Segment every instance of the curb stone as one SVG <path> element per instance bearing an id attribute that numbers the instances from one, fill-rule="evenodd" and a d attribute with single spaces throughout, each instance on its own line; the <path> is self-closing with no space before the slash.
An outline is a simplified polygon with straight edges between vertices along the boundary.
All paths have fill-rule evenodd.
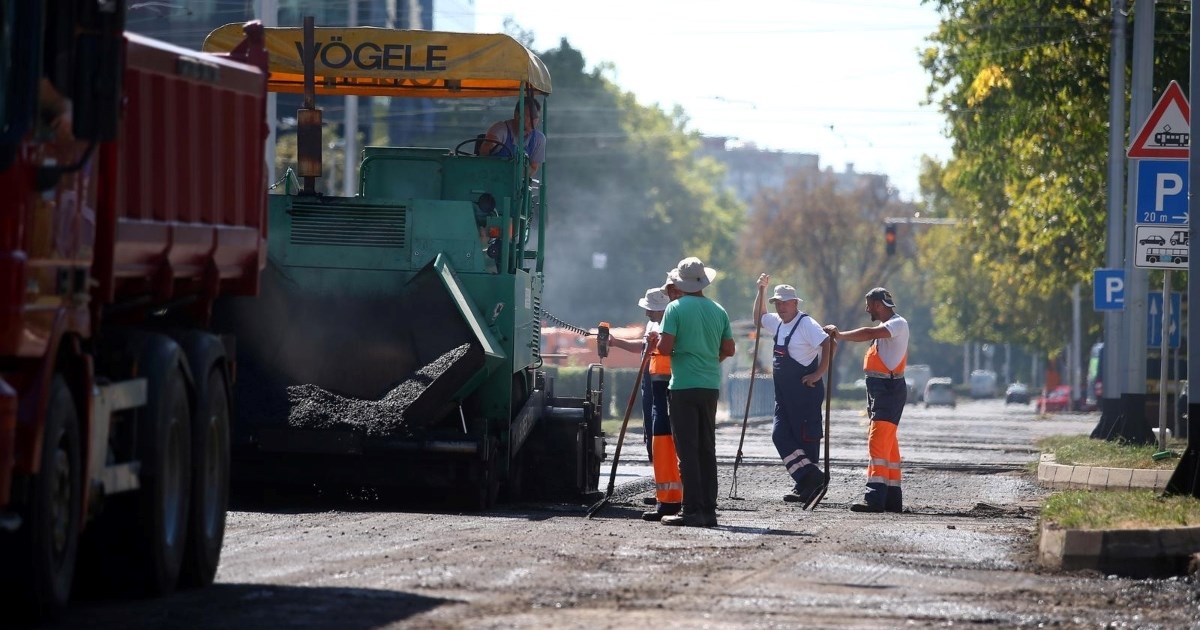
<path id="1" fill-rule="evenodd" d="M 1039 549 L 1039 562 L 1045 568 L 1068 571 L 1091 569 L 1107 573 L 1139 578 L 1185 574 L 1193 557 L 1200 549 L 1200 527 L 1106 530 L 1065 529 L 1055 524 L 1043 521 L 1040 526 Z M 1110 490 L 1149 489 L 1160 491 L 1164 489 L 1174 471 L 1061 465 L 1056 463 L 1053 454 L 1043 454 L 1039 460 L 1037 477 L 1040 484 L 1051 488 Z"/>
<path id="2" fill-rule="evenodd" d="M 1094 530 L 1064 529 L 1052 523 L 1043 522 L 1040 529 L 1039 562 L 1045 568 L 1068 571 L 1091 569 L 1108 574 L 1116 574 L 1136 578 L 1158 577 L 1184 574 L 1188 571 L 1189 563 L 1200 548 L 1200 527 L 1163 528 L 1124 530 Z"/>
<path id="3" fill-rule="evenodd" d="M 1054 454 L 1042 454 L 1038 464 L 1037 477 L 1039 483 L 1047 487 L 1059 489 L 1106 489 L 1110 490 L 1129 489 L 1150 489 L 1158 491 L 1164 490 L 1174 471 L 1169 469 L 1156 470 L 1063 465 L 1055 463 Z"/>

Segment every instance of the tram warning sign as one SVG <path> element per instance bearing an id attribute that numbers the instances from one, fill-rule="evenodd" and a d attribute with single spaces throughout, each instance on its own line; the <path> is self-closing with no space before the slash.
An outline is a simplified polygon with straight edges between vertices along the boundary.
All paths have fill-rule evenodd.
<path id="1" fill-rule="evenodd" d="M 1135 138 L 1128 151 L 1127 156 L 1132 159 L 1168 159 L 1185 160 L 1189 158 L 1190 138 L 1190 106 L 1177 81 L 1171 81 L 1166 90 L 1154 107 L 1151 114 Z"/>

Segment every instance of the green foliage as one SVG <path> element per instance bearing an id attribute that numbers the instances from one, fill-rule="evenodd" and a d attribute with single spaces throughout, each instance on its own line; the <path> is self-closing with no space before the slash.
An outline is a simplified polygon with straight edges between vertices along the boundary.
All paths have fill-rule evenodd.
<path id="1" fill-rule="evenodd" d="M 1064 528 L 1075 529 L 1133 529 L 1137 528 L 1194 527 L 1200 525 L 1200 500 L 1190 496 L 1178 496 L 1164 497 L 1157 492 L 1148 490 L 1130 491 L 1098 491 L 1072 490 L 1055 494 L 1048 498 L 1041 512 L 1041 518 Z"/>
<path id="2" fill-rule="evenodd" d="M 925 0 L 936 5 L 944 18 L 921 59 L 931 78 L 929 96 L 945 113 L 954 156 L 944 165 L 927 164 L 921 185 L 933 215 L 962 218 L 959 230 L 930 232 L 921 241 L 921 266 L 935 270 L 937 337 L 949 341 L 977 340 L 1017 342 L 1051 352 L 1068 334 L 1071 287 L 1077 283 L 1090 284 L 1091 269 L 1103 266 L 1107 210 L 1106 191 L 1111 3 L 1087 0 Z M 1184 3 L 1159 3 L 1156 33 L 1156 86 L 1187 76 L 1187 12 Z M 1088 327 L 1098 329 L 1099 318 L 1088 312 Z M 1155 3 L 1136 3 L 1135 10 Z"/>
<path id="3" fill-rule="evenodd" d="M 872 287 L 886 284 L 899 267 L 898 258 L 884 255 L 883 228 L 885 218 L 892 216 L 911 216 L 912 209 L 892 198 L 884 177 L 862 175 L 850 190 L 833 174 L 813 169 L 796 171 L 785 183 L 783 189 L 764 189 L 753 202 L 739 250 L 741 264 L 745 269 L 770 270 L 772 281 L 794 284 L 805 297 L 804 309 L 824 323 L 836 322 L 847 328 L 862 320 L 863 295 Z"/>
<path id="4" fill-rule="evenodd" d="M 582 54 L 563 40 L 558 48 L 539 53 L 554 79 L 554 92 L 547 107 L 548 145 L 545 177 L 552 216 L 548 224 L 546 309 L 564 319 L 581 323 L 601 320 L 620 321 L 622 312 L 632 319 L 639 314 L 635 301 L 649 288 L 663 283 L 667 271 L 686 255 L 700 256 L 707 265 L 723 269 L 731 265 L 736 229 L 744 209 L 723 186 L 723 169 L 712 160 L 698 157 L 699 135 L 687 129 L 687 119 L 680 109 L 667 113 L 658 107 L 640 104 L 632 93 L 624 92 L 607 76 L 609 68 L 602 66 L 588 71 Z M 729 278 L 723 273 L 709 294 L 716 298 Z M 605 268 L 593 268 L 593 254 L 605 254 Z"/>

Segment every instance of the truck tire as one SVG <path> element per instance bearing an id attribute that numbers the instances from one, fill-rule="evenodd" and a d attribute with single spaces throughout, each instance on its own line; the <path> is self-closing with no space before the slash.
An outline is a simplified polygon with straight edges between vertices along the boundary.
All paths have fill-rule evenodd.
<path id="1" fill-rule="evenodd" d="M 197 397 L 196 414 L 192 421 L 191 444 L 191 507 L 188 519 L 187 541 L 180 585 L 192 587 L 209 585 L 213 582 L 219 561 L 229 500 L 231 398 L 225 371 L 219 363 L 210 369 L 202 382 L 198 382 L 196 389 Z"/>
<path id="2" fill-rule="evenodd" d="M 138 534 L 135 541 L 136 557 L 140 559 L 139 576 L 146 591 L 152 595 L 164 595 L 172 592 L 177 586 L 183 562 L 189 515 L 191 483 L 191 419 L 187 385 L 179 358 L 182 353 L 172 341 L 162 338 L 170 344 L 159 344 L 159 355 L 147 361 L 148 401 L 141 429 L 139 455 L 142 465 L 142 486 L 138 494 Z"/>
<path id="3" fill-rule="evenodd" d="M 6 558 L 14 558 L 16 562 L 4 569 L 6 580 L 15 578 L 15 583 L 7 586 L 15 589 L 13 601 L 17 603 L 20 612 L 35 619 L 51 618 L 67 604 L 75 572 L 81 516 L 82 464 L 78 414 L 72 394 L 61 376 L 55 376 L 51 384 L 41 459 L 41 472 L 31 479 L 29 500 L 21 511 L 25 520 L 12 542 L 13 547 L 3 549 Z"/>

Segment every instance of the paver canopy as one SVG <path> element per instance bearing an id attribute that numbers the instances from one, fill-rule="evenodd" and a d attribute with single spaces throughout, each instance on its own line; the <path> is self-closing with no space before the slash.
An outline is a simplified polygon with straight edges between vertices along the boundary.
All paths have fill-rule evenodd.
<path id="1" fill-rule="evenodd" d="M 537 56 L 508 35 L 405 30 L 370 27 L 322 28 L 314 29 L 315 58 L 314 75 L 317 95 L 340 95 L 460 98 L 516 96 L 526 88 L 543 94 L 551 93 L 551 80 L 547 68 Z M 273 27 L 264 29 L 270 69 L 268 88 L 271 92 L 303 93 L 303 29 L 298 27 Z M 243 24 L 228 24 L 210 32 L 203 45 L 204 52 L 229 52 L 243 40 Z"/>

